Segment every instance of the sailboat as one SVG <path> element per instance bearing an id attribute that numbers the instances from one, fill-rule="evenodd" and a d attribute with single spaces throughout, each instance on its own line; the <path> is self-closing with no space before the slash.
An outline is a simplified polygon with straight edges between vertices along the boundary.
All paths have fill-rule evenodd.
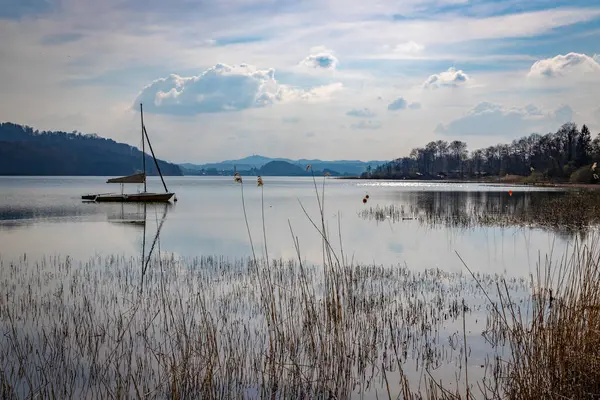
<path id="1" fill-rule="evenodd" d="M 131 175 L 108 179 L 106 183 L 117 183 L 121 184 L 121 194 L 113 193 L 91 194 L 83 195 L 81 199 L 99 202 L 169 202 L 174 196 L 174 201 L 178 201 L 174 193 L 168 190 L 157 160 L 153 151 L 143 120 L 143 106 L 140 102 L 141 127 L 142 135 L 142 150 L 143 172 Z M 145 139 L 147 140 L 156 168 L 160 176 L 165 192 L 166 193 L 153 193 L 147 191 L 146 175 Z M 142 192 L 128 194 L 124 193 L 124 185 L 129 183 L 140 184 L 144 183 L 144 191 Z"/>

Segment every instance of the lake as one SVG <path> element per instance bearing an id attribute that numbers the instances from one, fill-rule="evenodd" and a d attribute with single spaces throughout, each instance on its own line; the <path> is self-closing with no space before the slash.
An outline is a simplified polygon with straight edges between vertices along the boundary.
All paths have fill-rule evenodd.
<path id="1" fill-rule="evenodd" d="M 325 218 L 335 247 L 339 248 L 338 217 L 341 229 L 342 241 L 347 258 L 363 263 L 390 264 L 405 264 L 414 269 L 439 268 L 449 271 L 464 270 L 456 252 L 475 270 L 489 273 L 524 274 L 531 272 L 540 253 L 544 256 L 553 247 L 555 253 L 563 251 L 573 238 L 543 229 L 524 229 L 520 227 L 472 226 L 468 228 L 427 224 L 414 220 L 404 220 L 398 223 L 361 218 L 360 213 L 368 209 L 393 205 L 409 209 L 429 207 L 428 214 L 454 215 L 469 209 L 469 204 L 482 203 L 501 207 L 487 211 L 497 213 L 512 204 L 521 204 L 525 197 L 548 193 L 552 189 L 476 184 L 454 184 L 427 182 L 397 182 L 326 179 L 325 194 Z M 26 254 L 33 259 L 46 255 L 60 255 L 83 261 L 95 255 L 141 256 L 144 227 L 126 222 L 144 219 L 144 206 L 132 204 L 83 203 L 80 199 L 81 194 L 119 190 L 118 185 L 106 185 L 103 177 L 0 177 L 0 254 L 5 262 Z M 167 177 L 168 189 L 176 193 L 178 201 L 173 206 L 151 205 L 146 206 L 146 239 L 152 242 L 161 219 L 165 216 L 159 238 L 161 251 L 179 257 L 214 255 L 234 258 L 248 256 L 251 252 L 242 206 L 240 188 L 231 177 Z M 303 257 L 312 262 L 321 262 L 322 247 L 319 235 L 301 208 L 302 203 L 313 220 L 320 221 L 317 199 L 312 178 L 264 177 L 264 213 L 268 249 L 272 258 L 296 258 L 289 222 L 300 242 Z M 245 177 L 244 190 L 247 215 L 253 241 L 259 255 L 264 254 L 261 212 L 261 191 L 253 177 Z M 162 191 L 159 178 L 150 177 L 149 190 Z M 317 178 L 318 190 L 322 190 L 322 178 Z M 365 205 L 362 200 L 368 193 L 369 199 Z M 136 190 L 135 184 L 129 190 Z"/>
<path id="2" fill-rule="evenodd" d="M 489 296 L 495 300 L 496 283 L 502 278 L 520 310 L 526 311 L 531 299 L 530 274 L 535 274 L 539 260 L 560 260 L 577 241 L 585 243 L 595 230 L 598 208 L 573 201 L 577 206 L 561 212 L 562 189 L 469 183 L 316 179 L 317 192 L 325 192 L 323 217 L 332 251 L 324 251 L 319 208 L 313 178 L 264 177 L 264 187 L 257 187 L 255 177 L 244 177 L 242 186 L 229 177 L 167 177 L 168 190 L 175 191 L 178 201 L 170 205 L 102 204 L 80 201 L 81 194 L 108 192 L 104 177 L 0 177 L 0 329 L 0 371 L 10 390 L 22 397 L 38 389 L 47 396 L 57 390 L 73 398 L 106 398 L 123 392 L 133 396 L 143 391 L 161 399 L 176 391 L 187 396 L 263 397 L 277 392 L 280 398 L 317 397 L 333 392 L 339 397 L 374 398 L 403 392 L 402 375 L 423 394 L 425 371 L 453 390 L 464 388 L 463 368 L 467 365 L 471 390 L 498 371 L 490 360 L 507 354 L 497 320 L 490 315 Z M 161 191 L 161 180 L 151 177 L 148 190 Z M 264 262 L 263 213 L 269 264 Z M 252 240 L 250 245 L 243 204 Z"/>

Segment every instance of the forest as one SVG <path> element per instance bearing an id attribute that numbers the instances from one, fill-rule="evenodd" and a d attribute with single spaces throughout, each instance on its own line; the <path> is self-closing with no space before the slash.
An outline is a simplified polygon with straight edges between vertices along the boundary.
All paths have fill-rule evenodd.
<path id="1" fill-rule="evenodd" d="M 33 175 L 44 176 L 53 175 L 72 176 L 87 175 L 108 176 L 133 174 L 142 169 L 142 152 L 135 147 L 109 139 L 102 138 L 95 134 L 84 134 L 75 131 L 70 133 L 65 132 L 39 131 L 27 126 L 11 123 L 0 123 L 0 175 Z M 159 166 L 163 175 L 182 175 L 179 166 L 158 159 Z M 145 154 L 147 175 L 158 175 L 157 170 L 151 155 Z"/>
<path id="2" fill-rule="evenodd" d="M 580 129 L 573 121 L 562 125 L 557 132 L 541 135 L 536 133 L 514 140 L 509 144 L 499 144 L 469 152 L 466 142 L 458 140 L 450 142 L 439 140 L 428 143 L 425 147 L 412 149 L 409 156 L 396 159 L 374 169 L 369 169 L 360 177 L 372 179 L 466 179 L 513 176 L 524 177 L 533 181 L 568 181 L 584 183 L 593 183 L 598 181 L 595 171 L 595 162 L 600 160 L 600 133 L 593 140 L 588 126 L 584 125 Z"/>

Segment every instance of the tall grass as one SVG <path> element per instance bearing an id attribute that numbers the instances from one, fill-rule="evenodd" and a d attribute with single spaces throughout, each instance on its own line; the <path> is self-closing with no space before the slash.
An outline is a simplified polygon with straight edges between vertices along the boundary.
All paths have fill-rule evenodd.
<path id="1" fill-rule="evenodd" d="M 496 286 L 500 307 L 484 289 L 477 277 L 473 275 L 492 307 L 492 330 L 495 337 L 505 337 L 511 351 L 509 359 L 496 358 L 492 384 L 484 382 L 480 387 L 481 397 L 500 398 L 506 395 L 510 398 L 521 399 L 568 397 L 585 398 L 600 398 L 600 254 L 596 247 L 599 239 L 592 240 L 592 248 L 577 244 L 570 259 L 565 258 L 557 269 L 549 261 L 543 271 L 538 269 L 535 284 L 532 276 L 533 300 L 531 319 L 523 318 L 522 308 L 513 302 L 511 291 L 503 278 Z M 313 180 L 321 218 L 319 227 L 301 206 L 323 241 L 323 268 L 326 297 L 322 314 L 314 313 L 312 317 L 320 316 L 321 324 L 328 328 L 324 332 L 331 345 L 329 357 L 338 368 L 338 381 L 327 389 L 337 397 L 349 394 L 339 376 L 351 376 L 349 365 L 345 363 L 349 356 L 352 341 L 346 342 L 349 322 L 346 318 L 354 318 L 348 300 L 353 298 L 352 285 L 348 284 L 348 271 L 352 276 L 352 267 L 345 264 L 343 256 L 338 257 L 331 245 L 324 219 L 324 182 L 321 198 L 313 175 Z M 429 374 L 429 396 L 438 397 L 461 398 L 460 392 L 452 393 L 440 385 Z M 465 368 L 465 397 L 470 399 L 472 392 L 469 386 L 466 328 L 464 324 L 464 314 L 466 307 L 462 301 Z M 582 202 L 581 194 L 551 200 L 548 212 L 552 211 L 564 201 Z M 315 306 L 310 296 L 304 296 L 305 308 L 315 310 Z M 391 399 L 385 367 L 382 363 L 381 372 L 385 380 L 385 386 Z M 403 386 L 405 398 L 415 396 L 407 384 Z M 558 224 L 555 218 L 542 220 L 549 224 Z M 377 209 L 374 213 L 376 217 L 389 212 Z M 401 210 L 396 217 L 405 219 L 405 213 Z M 400 374 L 403 379 L 402 365 L 398 364 Z M 390 319 L 390 332 L 394 328 Z M 395 209 L 388 213 L 394 215 Z M 316 360 L 318 365 L 323 360 Z M 465 263 L 466 270 L 471 271 Z"/>
<path id="2" fill-rule="evenodd" d="M 301 243 L 289 223 L 290 236 L 297 255 L 295 261 L 269 258 L 262 206 L 264 257 L 258 256 L 247 224 L 252 256 L 247 259 L 231 261 L 223 257 L 173 258 L 158 252 L 145 268 L 144 260 L 108 257 L 77 264 L 67 257 L 32 261 L 25 257 L 6 263 L 0 260 L 0 390 L 3 398 L 201 398 L 214 399 L 249 398 L 320 398 L 335 399 L 358 398 L 515 398 L 593 397 L 598 391 L 598 264 L 600 256 L 595 248 L 576 247 L 571 258 L 539 270 L 534 287 L 542 288 L 531 307 L 526 303 L 529 281 L 484 274 L 449 273 L 436 269 L 417 272 L 405 266 L 360 265 L 346 260 L 342 248 L 341 225 L 338 219 L 339 250 L 335 251 L 325 218 L 325 186 L 312 177 L 320 216 L 313 217 L 301 206 L 323 243 L 322 265 L 307 264 L 303 261 Z M 487 344 L 492 344 L 486 357 L 471 353 L 471 346 Z M 241 187 L 242 214 L 247 215 L 242 177 L 236 178 Z M 261 204 L 265 192 L 261 181 Z"/>
<path id="3" fill-rule="evenodd" d="M 407 204 L 377 205 L 364 208 L 358 214 L 361 218 L 395 222 L 415 220 L 423 225 L 462 228 L 485 226 L 504 227 L 532 227 L 545 229 L 554 232 L 574 233 L 590 231 L 600 223 L 600 198 L 594 190 L 572 191 L 564 192 L 536 193 L 516 192 L 511 196 L 506 193 L 480 193 L 458 192 L 417 193 L 407 197 L 412 200 Z"/>
<path id="4" fill-rule="evenodd" d="M 448 365 L 462 365 L 465 350 L 459 341 L 449 344 L 446 339 L 459 331 L 448 326 L 461 319 L 461 297 L 471 297 L 476 288 L 467 276 L 434 270 L 415 272 L 403 266 L 355 266 L 344 271 L 352 296 L 344 306 L 346 319 L 333 323 L 327 303 L 327 288 L 320 267 L 291 260 L 272 260 L 268 272 L 264 263 L 259 268 L 263 279 L 270 273 L 271 280 L 261 288 L 273 287 L 274 311 L 264 306 L 271 304 L 270 298 L 262 294 L 253 258 L 232 262 L 220 257 L 177 259 L 156 256 L 152 261 L 143 280 L 144 290 L 138 290 L 142 280 L 140 260 L 111 257 L 93 259 L 83 264 L 75 264 L 68 258 L 56 258 L 38 261 L 22 260 L 2 266 L 0 285 L 0 385 L 7 398 L 25 398 L 30 396 L 70 398 L 198 398 L 291 398 L 354 397 L 388 394 L 383 380 L 384 372 L 393 397 L 402 392 L 401 377 L 416 383 L 426 368 L 432 370 Z M 466 319 L 482 318 L 482 310 L 473 306 Z"/>
<path id="5" fill-rule="evenodd" d="M 572 253 L 564 257 L 557 266 L 547 261 L 543 269 L 539 269 L 532 279 L 533 295 L 529 315 L 523 315 L 513 300 L 507 286 L 498 285 L 499 305 L 496 309 L 496 332 L 504 337 L 510 347 L 510 359 L 498 361 L 505 373 L 500 382 L 508 397 L 514 399 L 554 399 L 559 398 L 592 399 L 600 398 L 600 261 L 599 239 L 596 235 L 588 246 L 576 242 Z"/>

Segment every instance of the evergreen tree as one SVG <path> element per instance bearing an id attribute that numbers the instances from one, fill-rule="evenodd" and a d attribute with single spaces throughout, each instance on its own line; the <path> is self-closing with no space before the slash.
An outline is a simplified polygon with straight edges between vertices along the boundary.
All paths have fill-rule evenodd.
<path id="1" fill-rule="evenodd" d="M 592 146 L 591 134 L 587 126 L 584 124 L 578 137 L 576 148 L 576 162 L 577 168 L 588 164 L 591 160 Z"/>

